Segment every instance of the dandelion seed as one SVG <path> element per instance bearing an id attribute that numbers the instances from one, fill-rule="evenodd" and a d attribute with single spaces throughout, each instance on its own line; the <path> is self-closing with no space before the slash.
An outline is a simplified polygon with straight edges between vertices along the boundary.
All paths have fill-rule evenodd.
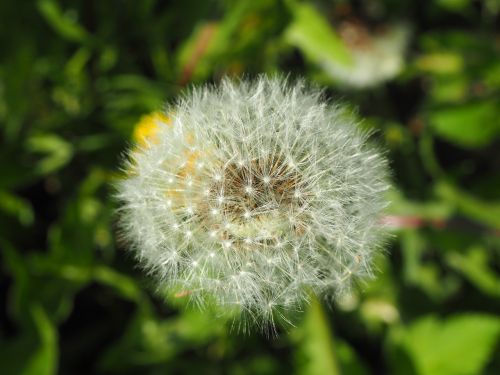
<path id="1" fill-rule="evenodd" d="M 352 116 L 340 106 L 325 103 L 320 91 L 308 88 L 301 82 L 292 84 L 283 79 L 262 77 L 252 82 L 223 80 L 220 86 L 194 89 L 169 109 L 169 123 L 150 132 L 155 139 L 144 136 L 130 152 L 129 173 L 119 184 L 117 194 L 122 204 L 121 228 L 145 269 L 156 275 L 159 288 L 187 298 L 198 306 L 215 303 L 221 310 L 239 308 L 242 314 L 251 314 L 254 321 L 273 324 L 275 312 L 295 311 L 308 300 L 310 291 L 327 298 L 349 291 L 353 280 L 371 275 L 370 260 L 382 247 L 386 233 L 379 220 L 386 203 L 383 193 L 388 187 L 388 172 L 386 159 L 367 142 L 368 135 L 360 130 Z"/>

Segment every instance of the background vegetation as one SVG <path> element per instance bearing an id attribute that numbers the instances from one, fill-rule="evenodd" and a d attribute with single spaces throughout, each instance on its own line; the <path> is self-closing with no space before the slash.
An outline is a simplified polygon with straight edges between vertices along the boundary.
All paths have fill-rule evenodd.
<path id="1" fill-rule="evenodd" d="M 22 1 L 0 1 L 0 373 L 5 374 L 172 374 L 176 373 L 227 374 L 494 374 L 500 374 L 500 136 L 500 44 L 498 0 L 377 0 L 365 1 L 329 0 L 311 2 L 268 0 L 211 1 L 207 0 L 143 1 L 51 0 Z M 328 95 L 352 104 L 366 120 L 363 125 L 378 130 L 374 140 L 388 148 L 396 187 L 391 193 L 392 205 L 387 219 L 396 234 L 386 254 L 378 259 L 379 277 L 359 287 L 353 295 L 328 307 L 313 303 L 298 326 L 272 340 L 258 334 L 242 335 L 196 311 L 179 312 L 174 304 L 157 299 L 147 277 L 137 269 L 124 244 L 117 242 L 111 184 L 118 174 L 121 156 L 140 117 L 176 97 L 190 83 L 217 82 L 223 74 L 252 76 L 261 72 L 302 76 L 325 87 Z M 394 27 L 401 31 L 398 43 L 387 39 L 381 58 L 372 47 Z"/>

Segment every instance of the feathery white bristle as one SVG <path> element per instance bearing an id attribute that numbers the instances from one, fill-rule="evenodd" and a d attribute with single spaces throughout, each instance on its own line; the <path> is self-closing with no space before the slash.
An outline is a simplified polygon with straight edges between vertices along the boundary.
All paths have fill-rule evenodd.
<path id="1" fill-rule="evenodd" d="M 156 142 L 132 150 L 128 176 L 120 183 L 118 196 L 122 203 L 122 228 L 126 237 L 134 247 L 143 266 L 154 274 L 162 288 L 186 291 L 193 302 L 203 307 L 207 296 L 219 306 L 236 306 L 260 321 L 272 320 L 273 310 L 295 309 L 308 299 L 309 291 L 328 296 L 348 290 L 353 277 L 371 275 L 370 265 L 373 254 L 381 248 L 385 232 L 379 224 L 380 213 L 387 204 L 382 194 L 388 187 L 387 161 L 377 150 L 366 144 L 367 137 L 342 107 L 327 104 L 318 90 L 306 88 L 302 82 L 291 84 L 284 79 L 262 77 L 254 81 L 232 81 L 226 78 L 219 86 L 194 89 L 166 111 L 172 123 L 159 125 Z"/>

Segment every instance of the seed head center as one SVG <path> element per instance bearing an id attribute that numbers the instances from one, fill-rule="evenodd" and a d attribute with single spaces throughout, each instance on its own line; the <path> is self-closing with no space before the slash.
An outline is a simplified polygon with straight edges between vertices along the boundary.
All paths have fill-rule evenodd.
<path id="1" fill-rule="evenodd" d="M 207 205 L 207 214 L 202 214 L 201 218 L 208 231 L 217 230 L 221 240 L 243 245 L 256 244 L 282 244 L 284 238 L 290 235 L 301 235 L 297 226 L 304 227 L 304 215 L 297 214 L 305 204 L 304 193 L 297 197 L 297 191 L 306 191 L 307 187 L 299 171 L 295 168 L 291 168 L 286 158 L 278 157 L 270 157 L 265 159 L 258 159 L 243 163 L 239 162 L 226 165 L 221 173 L 217 173 L 217 178 L 213 178 Z M 213 215 L 214 210 L 221 214 L 217 216 Z"/>

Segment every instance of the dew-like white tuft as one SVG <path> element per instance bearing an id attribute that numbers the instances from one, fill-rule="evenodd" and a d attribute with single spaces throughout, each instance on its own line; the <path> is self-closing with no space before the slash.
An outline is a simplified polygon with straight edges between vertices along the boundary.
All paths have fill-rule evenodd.
<path id="1" fill-rule="evenodd" d="M 295 311 L 309 300 L 311 292 L 324 297 L 334 296 L 348 291 L 354 279 L 370 276 L 373 255 L 381 250 L 385 232 L 380 223 L 380 215 L 386 204 L 383 193 L 388 187 L 387 161 L 378 151 L 367 143 L 367 134 L 359 129 L 352 115 L 341 107 L 326 102 L 319 90 L 308 88 L 300 81 L 293 84 L 282 78 L 260 78 L 254 81 L 233 81 L 226 79 L 217 87 L 210 86 L 194 89 L 164 111 L 170 121 L 159 125 L 153 137 L 132 148 L 126 168 L 127 176 L 118 185 L 122 229 L 143 267 L 154 275 L 160 289 L 181 295 L 200 307 L 211 305 L 241 311 L 261 323 L 271 323 L 278 311 L 286 317 L 286 311 Z"/>

